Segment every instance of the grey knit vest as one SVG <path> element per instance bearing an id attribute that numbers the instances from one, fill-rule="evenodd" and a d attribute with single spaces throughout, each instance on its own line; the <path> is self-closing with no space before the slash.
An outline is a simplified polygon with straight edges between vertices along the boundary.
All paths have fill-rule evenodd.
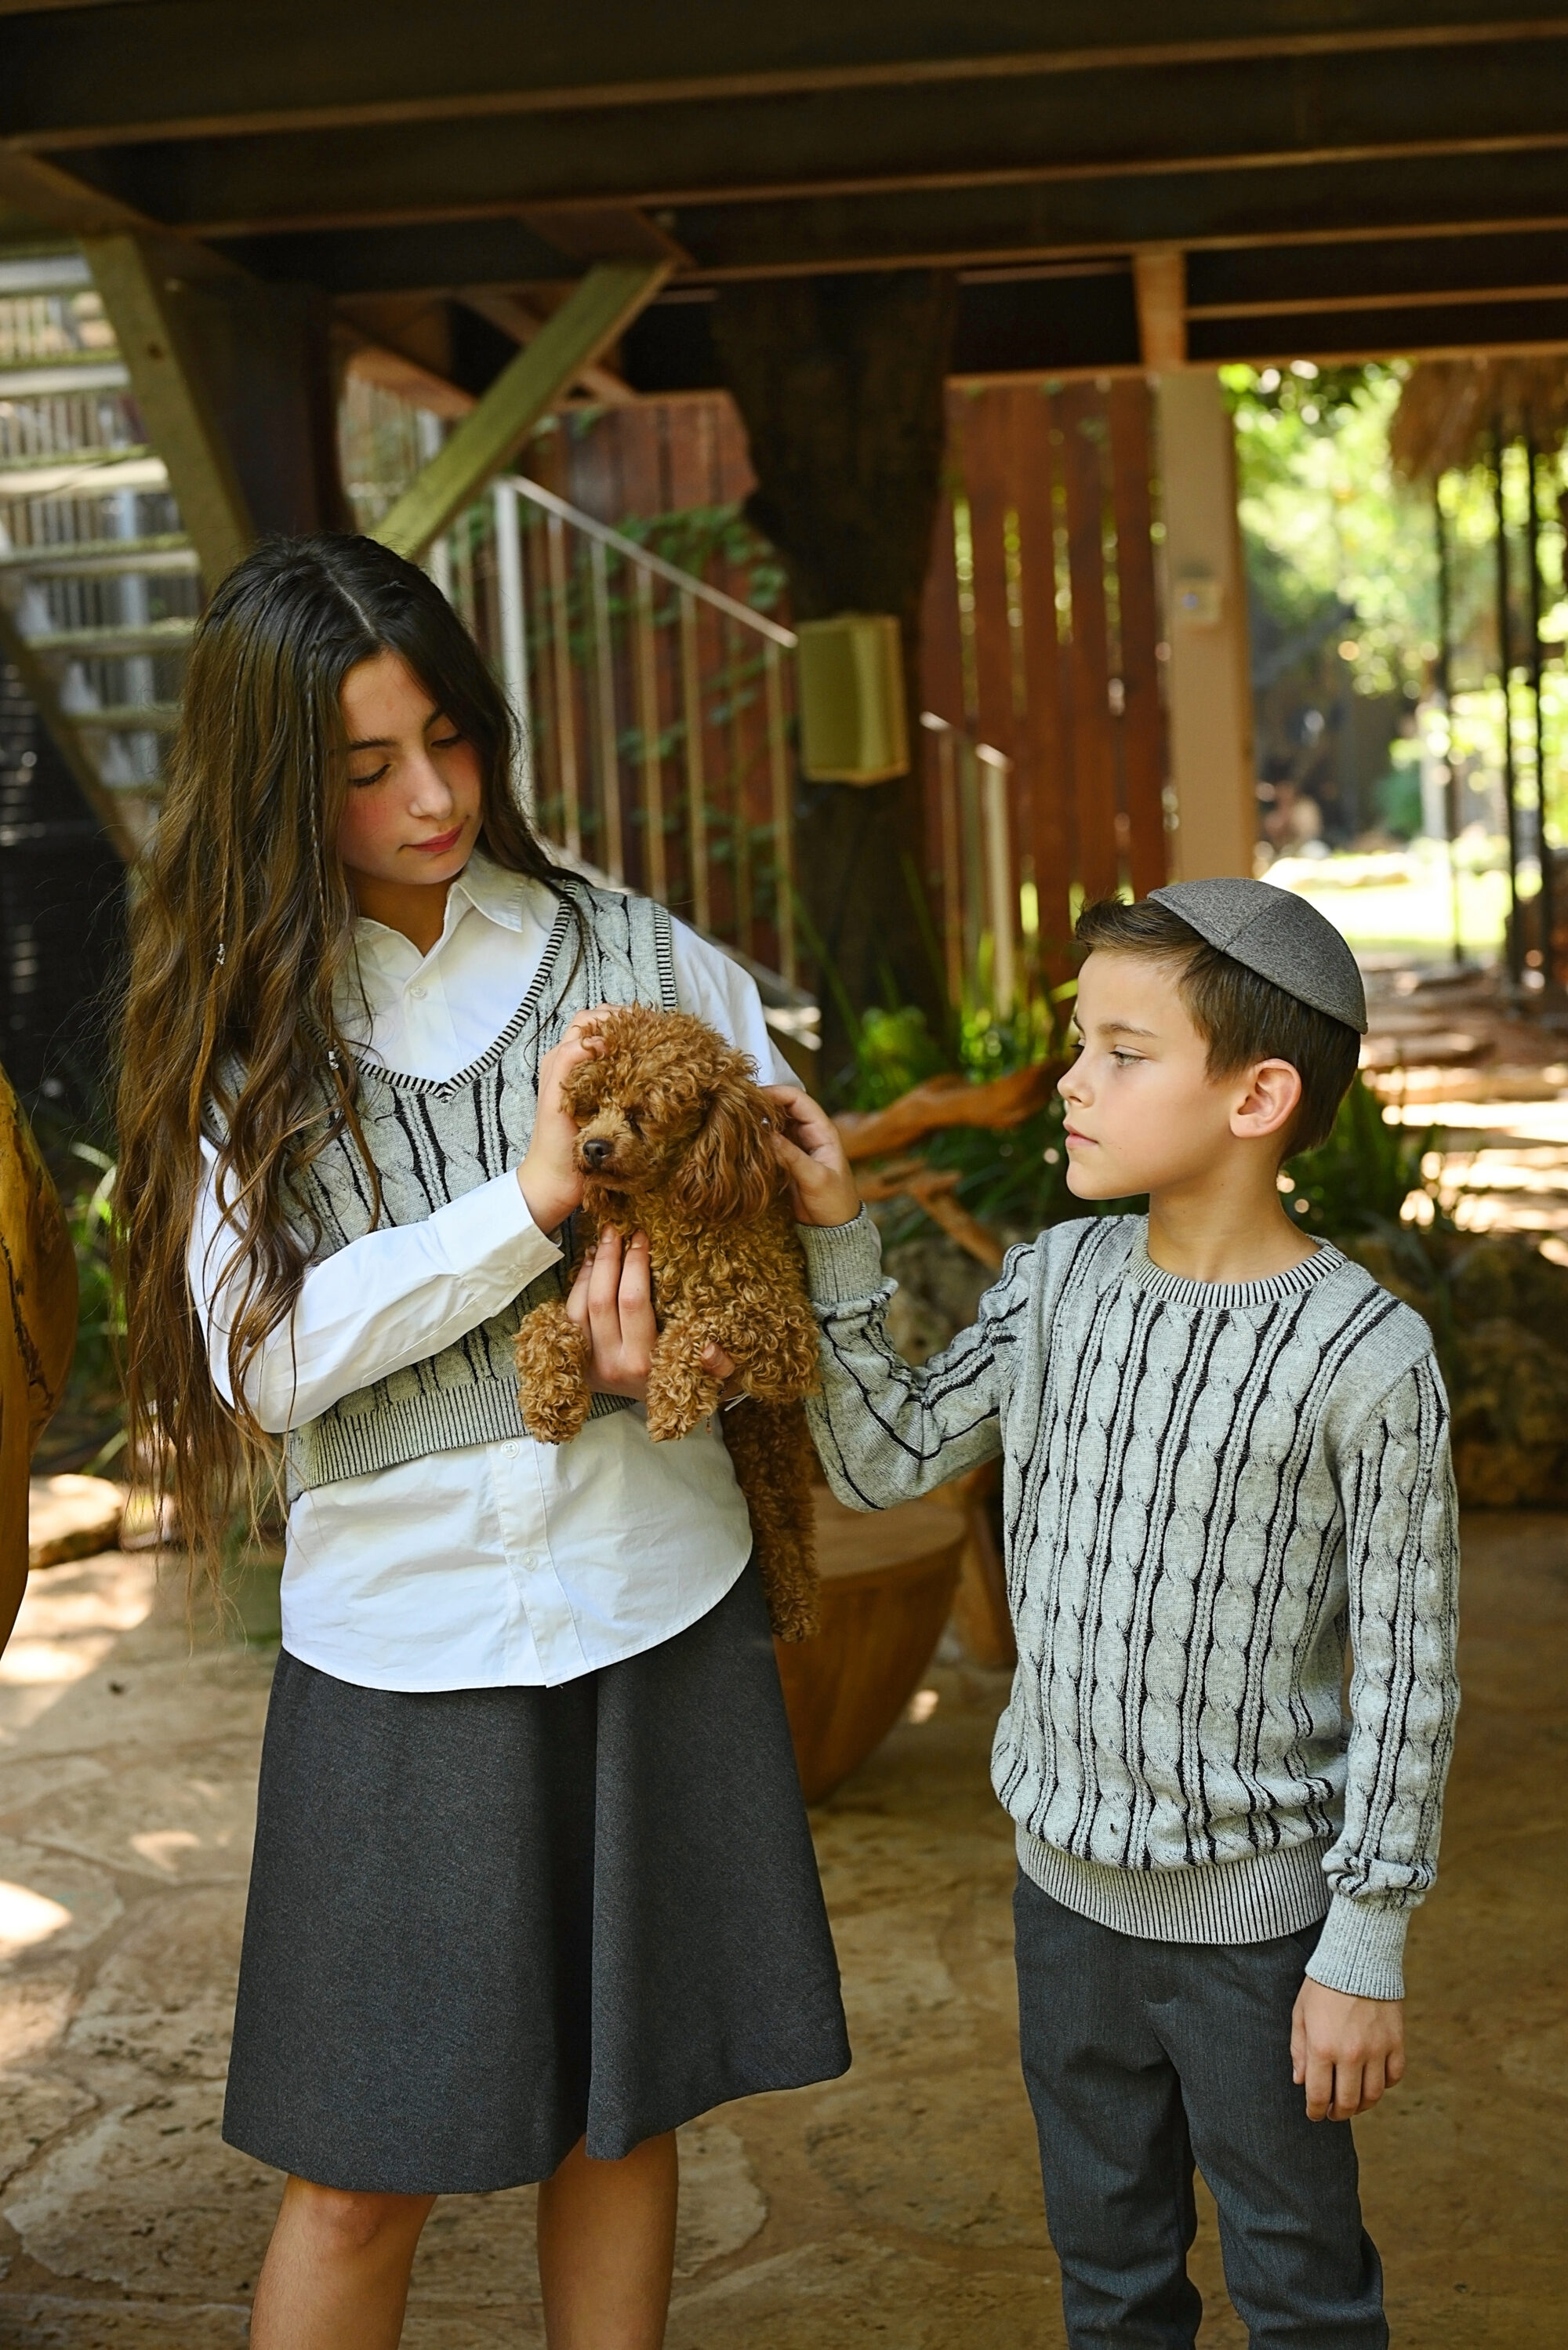
<path id="1" fill-rule="evenodd" d="M 676 1004 L 670 920 L 663 907 L 575 882 L 568 884 L 536 974 L 504 1030 L 475 1063 L 439 1083 L 363 1064 L 358 1070 L 358 1117 L 380 1185 L 380 1226 L 410 1224 L 521 1163 L 533 1133 L 540 1059 L 558 1042 L 576 1013 L 600 1002 Z M 517 1400 L 512 1342 L 524 1314 L 564 1290 L 564 1267 L 532 1283 L 513 1304 L 441 1351 L 344 1397 L 321 1416 L 290 1431 L 286 1440 L 288 1495 L 441 1451 L 526 1436 Z M 326 1148 L 298 1184 L 299 1222 L 317 1263 L 377 1228 L 371 1182 L 350 1138 L 345 1133 Z M 597 1396 L 593 1409 L 599 1414 L 628 1408 L 622 1399 Z"/>

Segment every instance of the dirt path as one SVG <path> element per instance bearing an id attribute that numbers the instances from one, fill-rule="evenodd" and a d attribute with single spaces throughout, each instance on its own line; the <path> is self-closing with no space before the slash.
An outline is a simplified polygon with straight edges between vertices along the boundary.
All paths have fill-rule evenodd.
<path id="1" fill-rule="evenodd" d="M 268 1657 L 209 1641 L 188 1656 L 178 1599 L 155 1596 L 147 1562 L 112 1555 L 38 1575 L 0 1677 L 0 2345 L 22 2350 L 213 2350 L 244 2341 L 246 2306 L 276 2201 L 275 2178 L 222 2146 L 217 2126 Z M 734 2106 L 684 2134 L 685 2203 L 671 2350 L 1055 2350 L 1062 2338 L 1027 2109 L 1017 2075 L 1010 1950 L 1011 1837 L 986 1786 L 986 1752 L 1003 1687 L 998 1676 L 940 1667 L 929 1678 L 936 1697 L 815 1819 L 843 1965 L 857 2064 L 842 2084 Z M 1568 2168 L 1568 1996 L 1561 1693 L 1568 1663 L 1568 1518 L 1473 1518 L 1468 1525 L 1464 1719 L 1439 1891 L 1411 1938 L 1411 2079 L 1361 2130 L 1369 2220 L 1386 2255 L 1395 2339 L 1417 2350 L 1557 2350 L 1568 2287 L 1560 2185 Z M 532 2264 L 530 2193 L 440 2205 L 422 2245 L 406 2337 L 413 2350 L 527 2350 L 542 2342 Z M 1204 2345 L 1240 2350 L 1207 2213 L 1194 2264 L 1210 2307 Z"/>

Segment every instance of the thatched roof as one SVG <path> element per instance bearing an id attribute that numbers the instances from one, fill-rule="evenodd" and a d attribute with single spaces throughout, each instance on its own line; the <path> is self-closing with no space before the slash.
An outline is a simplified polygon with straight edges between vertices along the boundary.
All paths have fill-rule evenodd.
<path id="1" fill-rule="evenodd" d="M 1422 361 L 1415 366 L 1406 382 L 1390 426 L 1390 452 L 1396 471 L 1408 480 L 1433 482 L 1449 470 L 1474 465 L 1489 456 L 1500 424 L 1505 442 L 1532 434 L 1538 449 L 1555 450 L 1568 435 L 1568 354 L 1543 357 Z"/>

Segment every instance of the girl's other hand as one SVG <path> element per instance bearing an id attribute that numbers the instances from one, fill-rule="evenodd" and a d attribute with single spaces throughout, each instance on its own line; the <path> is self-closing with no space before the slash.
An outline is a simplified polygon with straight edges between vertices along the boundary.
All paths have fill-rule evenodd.
<path id="1" fill-rule="evenodd" d="M 592 1390 L 644 1399 L 658 1334 L 652 1302 L 649 1246 L 646 1233 L 635 1232 L 626 1243 L 613 1228 L 605 1229 L 580 1268 L 568 1298 L 569 1319 L 589 1338 L 591 1352 L 589 1383 Z M 732 1377 L 734 1366 L 722 1350 L 711 1344 L 703 1350 L 703 1368 L 722 1384 Z"/>
<path id="2" fill-rule="evenodd" d="M 585 1060 L 596 1057 L 603 1050 L 597 1026 L 607 1007 L 602 1005 L 576 1014 L 561 1042 L 540 1062 L 537 1116 L 528 1150 L 516 1173 L 534 1225 L 544 1233 L 555 1232 L 581 1202 L 584 1179 L 576 1156 L 578 1128 L 561 1100 L 563 1080 Z"/>
<path id="3" fill-rule="evenodd" d="M 852 1222 L 860 1211 L 861 1201 L 838 1131 L 825 1111 L 797 1087 L 774 1086 L 764 1088 L 774 1112 L 774 1148 L 791 1181 L 794 1215 L 800 1223 L 820 1227 L 836 1226 Z"/>

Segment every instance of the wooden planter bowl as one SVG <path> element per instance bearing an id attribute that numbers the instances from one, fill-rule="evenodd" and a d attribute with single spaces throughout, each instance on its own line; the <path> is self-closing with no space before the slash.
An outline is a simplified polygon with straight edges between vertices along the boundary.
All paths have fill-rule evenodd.
<path id="1" fill-rule="evenodd" d="M 870 1515 L 851 1512 L 821 1488 L 815 1493 L 823 1624 L 818 1634 L 807 1641 L 775 1646 L 803 1788 L 807 1803 L 820 1802 L 868 1756 L 898 1720 L 931 1659 L 952 1604 L 967 1529 L 962 1513 L 941 1503 L 918 1502 Z"/>

